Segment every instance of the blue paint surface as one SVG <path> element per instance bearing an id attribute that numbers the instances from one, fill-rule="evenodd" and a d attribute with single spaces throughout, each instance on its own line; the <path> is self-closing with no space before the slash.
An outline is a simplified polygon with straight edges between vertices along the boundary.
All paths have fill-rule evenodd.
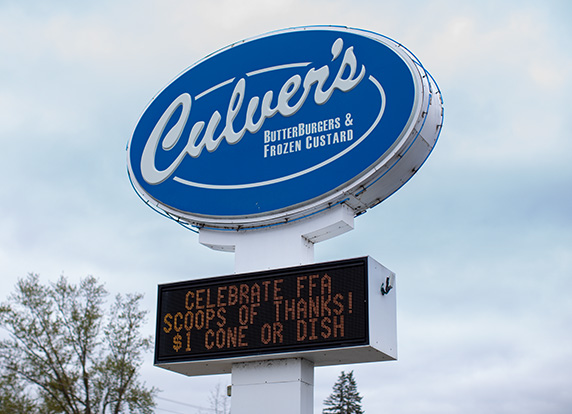
<path id="1" fill-rule="evenodd" d="M 344 187 L 353 180 L 369 171 L 395 144 L 406 127 L 415 105 L 415 85 L 413 75 L 404 60 L 391 48 L 371 37 L 344 30 L 312 28 L 278 33 L 233 45 L 202 60 L 184 72 L 153 99 L 139 120 L 128 147 L 128 159 L 131 177 L 148 196 L 169 208 L 194 215 L 214 217 L 237 217 L 272 213 L 308 204 Z M 238 142 L 230 144 L 224 137 L 212 152 L 204 148 L 196 158 L 185 153 L 193 127 L 202 120 L 205 124 L 195 143 L 199 144 L 214 112 L 218 111 L 221 119 L 212 136 L 216 139 L 226 127 L 229 107 L 238 109 L 231 122 L 233 130 L 238 131 L 245 127 L 248 105 L 255 96 L 260 99 L 251 119 L 255 122 L 260 119 L 263 98 L 269 91 L 273 92 L 270 108 L 276 107 L 282 86 L 297 74 L 303 83 L 309 71 L 326 67 L 330 74 L 320 89 L 327 90 L 336 77 L 345 53 L 351 47 L 358 66 L 354 79 L 364 67 L 365 76 L 353 89 L 346 91 L 335 89 L 325 104 L 317 104 L 314 95 L 320 84 L 309 85 L 309 94 L 298 111 L 288 117 L 278 113 L 266 119 L 257 133 L 246 132 Z M 171 148 L 162 148 L 166 134 L 175 129 L 184 111 L 181 105 L 172 114 L 162 131 L 154 157 L 154 166 L 159 171 L 167 169 L 183 153 L 182 160 L 170 175 L 158 183 L 146 181 L 141 169 L 141 158 L 150 136 L 168 107 L 184 93 L 190 96 L 190 111 L 179 138 Z M 241 105 L 230 101 L 236 86 L 243 78 L 245 85 Z M 288 104 L 293 106 L 304 94 L 303 84 L 289 99 Z M 344 44 L 337 57 L 331 48 L 339 38 Z M 341 78 L 352 78 L 347 67 Z"/>

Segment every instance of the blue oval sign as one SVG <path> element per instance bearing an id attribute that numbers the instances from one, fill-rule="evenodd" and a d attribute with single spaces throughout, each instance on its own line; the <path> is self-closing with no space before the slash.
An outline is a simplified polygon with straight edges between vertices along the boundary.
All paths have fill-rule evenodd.
<path id="1" fill-rule="evenodd" d="M 154 98 L 141 116 L 128 146 L 129 174 L 137 190 L 158 207 L 193 224 L 217 227 L 255 227 L 259 225 L 277 223 L 306 215 L 345 200 L 358 212 L 388 196 L 414 173 L 387 174 L 412 146 L 425 124 L 430 103 L 427 80 L 420 66 L 398 45 L 384 37 L 360 30 L 332 27 L 304 27 L 274 33 L 232 45 L 203 59 L 182 73 Z M 419 166 L 428 155 L 436 139 L 436 134 L 429 150 L 415 159 Z M 379 181 L 384 175 L 388 184 L 380 186 Z M 371 188 L 368 197 L 362 196 L 365 188 Z"/>

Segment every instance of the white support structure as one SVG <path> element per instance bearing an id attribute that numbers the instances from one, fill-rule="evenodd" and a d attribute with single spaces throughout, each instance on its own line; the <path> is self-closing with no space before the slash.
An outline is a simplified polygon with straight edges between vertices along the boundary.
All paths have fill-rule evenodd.
<path id="1" fill-rule="evenodd" d="M 256 230 L 244 231 L 222 231 L 201 229 L 199 236 L 200 243 L 213 249 L 222 251 L 235 252 L 235 273 L 240 273 L 308 264 L 314 263 L 314 244 L 337 236 L 353 229 L 354 225 L 354 211 L 345 205 L 339 205 L 307 220 L 301 220 L 293 223 Z M 290 358 L 232 364 L 232 414 L 313 414 L 314 363 L 301 358 Z"/>
<path id="2" fill-rule="evenodd" d="M 337 236 L 354 229 L 354 211 L 345 205 L 341 204 L 317 215 L 310 219 L 302 220 L 287 224 L 269 227 L 263 229 L 240 231 L 226 231 L 201 229 L 199 233 L 199 243 L 218 251 L 235 252 L 235 273 L 240 273 L 308 264 L 314 263 L 314 244 Z"/>
<path id="3" fill-rule="evenodd" d="M 282 359 L 233 364 L 232 371 L 232 414 L 287 414 L 311 414 L 313 410 L 314 366 L 312 362 L 299 358 Z"/>

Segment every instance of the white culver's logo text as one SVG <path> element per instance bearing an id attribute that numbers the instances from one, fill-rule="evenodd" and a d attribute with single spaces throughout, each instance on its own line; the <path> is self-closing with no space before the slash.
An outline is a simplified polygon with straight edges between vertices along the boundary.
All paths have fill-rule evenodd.
<path id="1" fill-rule="evenodd" d="M 171 176 L 187 155 L 194 158 L 199 157 L 204 147 L 210 152 L 214 152 L 225 138 L 229 144 L 236 144 L 242 139 L 247 131 L 253 134 L 261 129 L 265 121 L 278 113 L 285 117 L 293 116 L 303 106 L 311 91 L 312 87 L 315 83 L 314 102 L 319 105 L 326 104 L 336 89 L 345 92 L 352 90 L 361 82 L 365 75 L 365 68 L 363 64 L 358 74 L 358 66 L 353 47 L 348 47 L 345 52 L 337 73 L 330 87 L 324 91 L 324 86 L 330 74 L 330 68 L 326 65 L 318 69 L 312 68 L 307 72 L 303 80 L 300 75 L 291 76 L 283 85 L 278 95 L 276 103 L 273 107 L 273 90 L 267 91 L 262 99 L 259 119 L 255 122 L 254 117 L 261 100 L 258 96 L 252 97 L 248 103 L 244 125 L 239 131 L 235 131 L 234 121 L 242 106 L 246 89 L 246 81 L 243 77 L 237 82 L 230 98 L 227 110 L 225 127 L 216 139 L 214 134 L 222 118 L 220 112 L 215 110 L 208 123 L 202 138 L 199 137 L 205 126 L 205 121 L 198 121 L 193 125 L 185 147 L 165 170 L 157 170 L 155 163 L 155 158 L 162 135 L 170 119 L 178 108 L 182 105 L 182 112 L 176 123 L 166 134 L 162 143 L 162 149 L 166 151 L 171 150 L 180 140 L 191 111 L 192 99 L 188 93 L 183 93 L 172 102 L 162 115 L 147 140 L 141 158 L 141 173 L 144 180 L 151 185 L 159 184 Z M 334 43 L 331 50 L 334 61 L 340 56 L 343 46 L 343 41 L 340 37 Z M 296 103 L 289 103 L 302 85 L 303 93 Z M 344 79 L 344 73 L 350 72 Z"/>

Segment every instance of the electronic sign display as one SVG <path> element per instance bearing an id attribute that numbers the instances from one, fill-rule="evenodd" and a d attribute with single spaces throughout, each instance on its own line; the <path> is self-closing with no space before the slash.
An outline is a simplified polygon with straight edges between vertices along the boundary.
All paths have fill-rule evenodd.
<path id="1" fill-rule="evenodd" d="M 294 353 L 366 346 L 370 343 L 368 257 L 341 261 L 267 271 L 196 280 L 160 285 L 158 291 L 158 309 L 155 354 L 155 364 L 160 366 L 171 363 L 244 358 L 263 355 L 266 360 L 274 354 Z M 383 288 L 376 293 L 382 297 Z"/>
<path id="2" fill-rule="evenodd" d="M 278 351 L 367 343 L 366 265 L 362 259 L 332 267 L 316 266 L 300 270 L 294 269 L 193 281 L 160 287 L 160 313 L 157 337 L 157 360 L 225 357 L 229 355 L 245 355 L 251 353 L 270 353 Z"/>

